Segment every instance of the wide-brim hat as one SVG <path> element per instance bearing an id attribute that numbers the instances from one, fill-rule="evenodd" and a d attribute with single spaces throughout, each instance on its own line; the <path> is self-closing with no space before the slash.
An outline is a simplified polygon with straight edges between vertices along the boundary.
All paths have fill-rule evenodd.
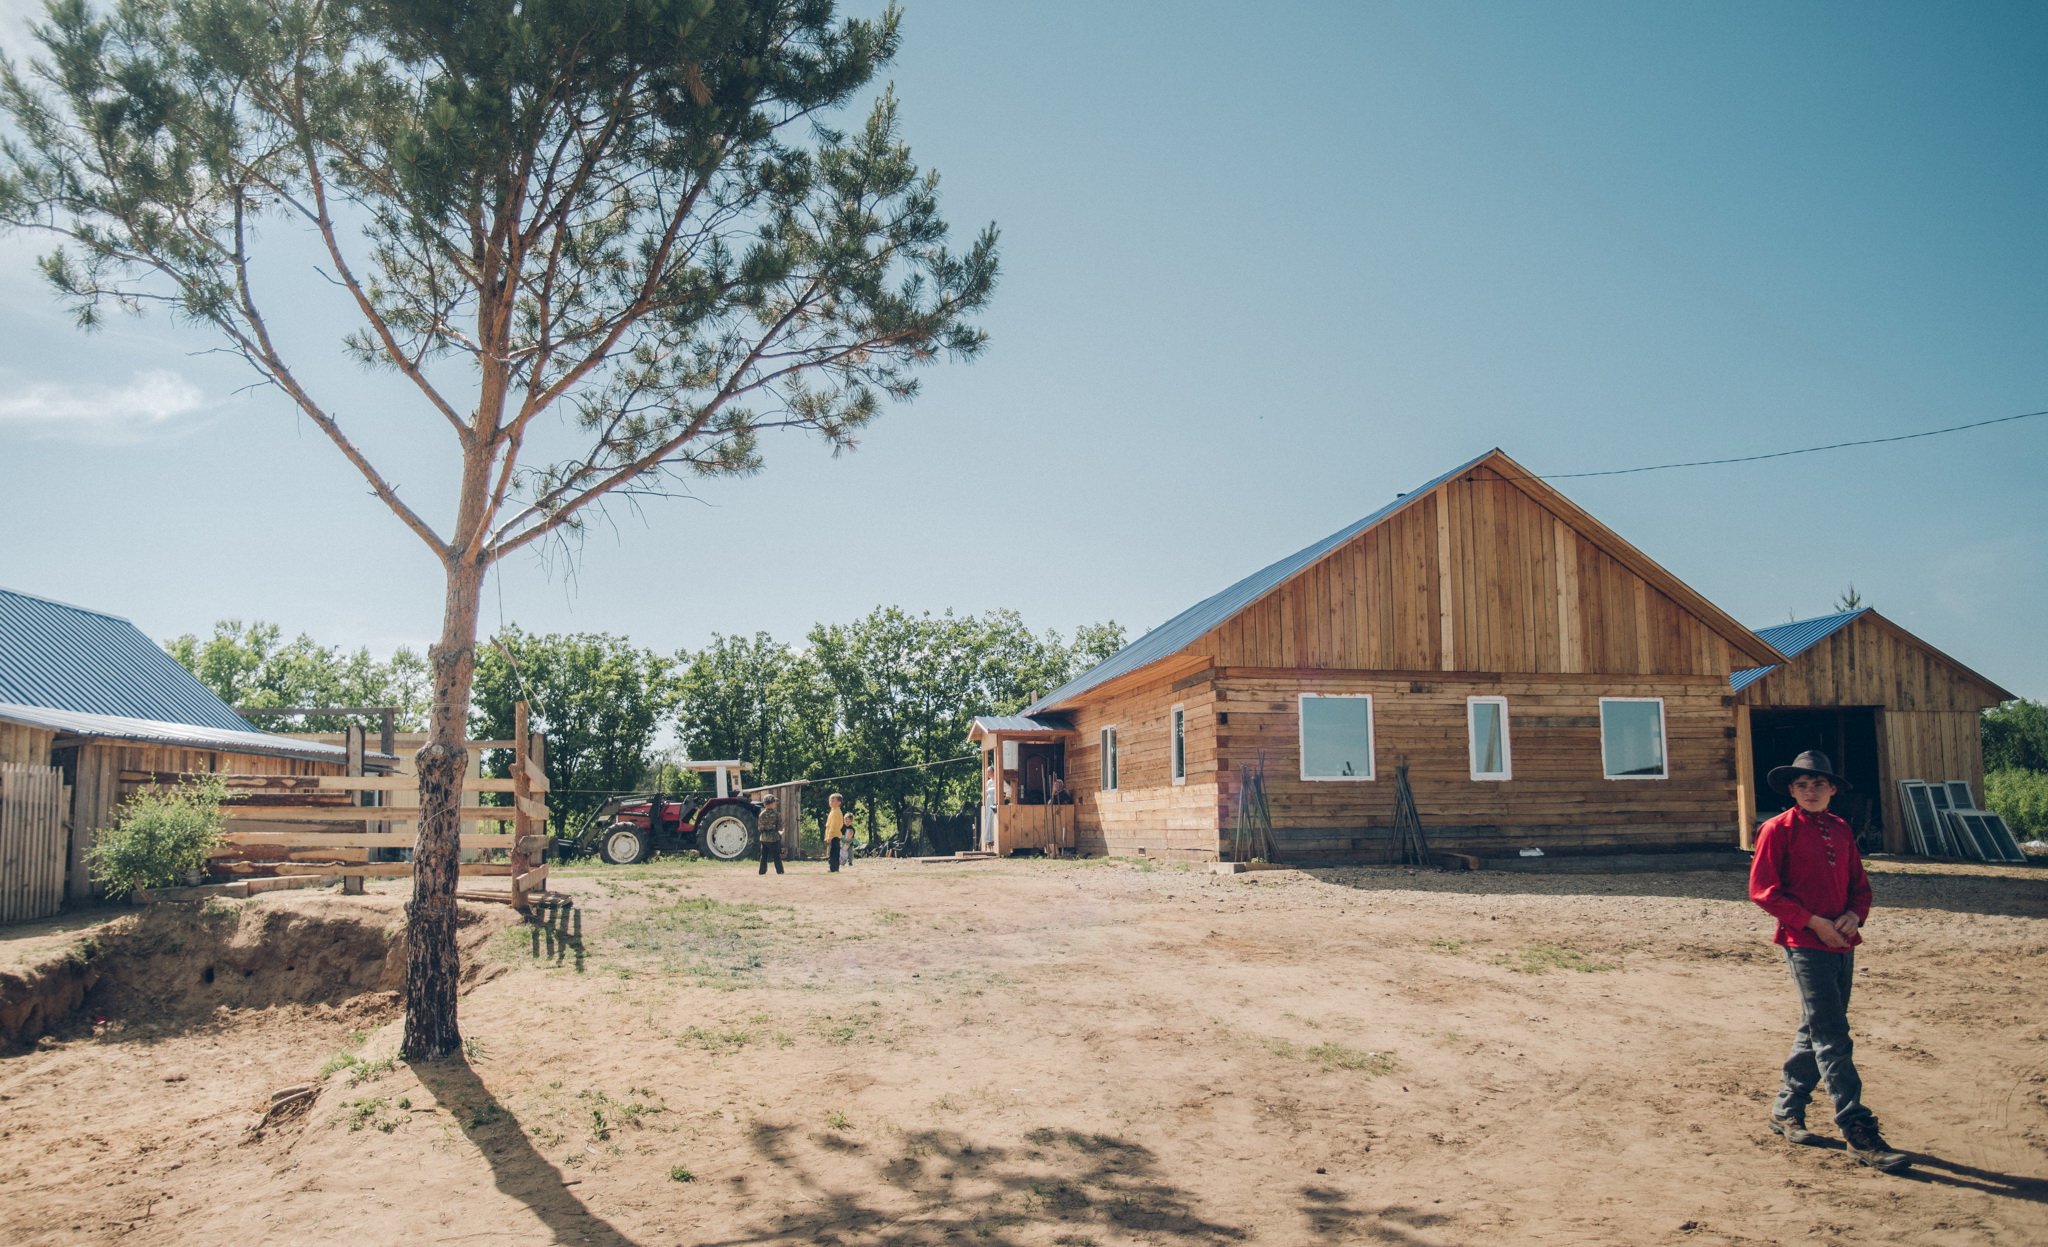
<path id="1" fill-rule="evenodd" d="M 1791 764 L 1774 768 L 1768 773 L 1767 782 L 1776 791 L 1787 794 L 1791 781 L 1802 775 L 1815 775 L 1829 780 L 1839 789 L 1847 791 L 1854 787 L 1843 777 L 1834 771 L 1830 758 L 1823 751 L 1809 750 L 1798 755 Z"/>

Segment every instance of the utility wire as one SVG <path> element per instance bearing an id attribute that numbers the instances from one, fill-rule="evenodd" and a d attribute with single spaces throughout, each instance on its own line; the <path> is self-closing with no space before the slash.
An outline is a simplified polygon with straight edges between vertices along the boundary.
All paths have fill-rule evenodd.
<path id="1" fill-rule="evenodd" d="M 1854 440 L 1754 455 L 1660 464 L 1629 468 L 1532 476 L 1527 479 L 1554 480 L 1612 476 L 1684 468 L 1748 463 L 1861 446 L 1883 444 L 1926 438 L 2048 415 L 2048 409 L 1907 434 Z"/>
<path id="2" fill-rule="evenodd" d="M 855 778 L 860 778 L 912 770 L 918 770 L 976 760 L 979 755 L 973 753 L 937 761 L 827 777 L 807 778 L 800 782 L 808 784 L 820 784 Z M 632 790 L 567 788 L 551 788 L 551 792 L 591 795 L 629 795 Z"/>

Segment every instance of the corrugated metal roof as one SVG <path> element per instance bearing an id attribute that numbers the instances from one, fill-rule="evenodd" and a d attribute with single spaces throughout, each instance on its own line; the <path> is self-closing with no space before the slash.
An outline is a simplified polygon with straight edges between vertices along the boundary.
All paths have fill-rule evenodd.
<path id="1" fill-rule="evenodd" d="M 68 734 L 186 748 L 275 756 L 322 762 L 345 763 L 346 751 L 343 747 L 248 730 L 234 730 L 140 718 L 0 703 L 0 721 L 20 723 Z M 371 752 L 367 757 L 386 760 L 389 756 Z"/>
<path id="2" fill-rule="evenodd" d="M 177 724 L 262 735 L 126 619 L 0 588 L 0 702 L 164 724 Z"/>
<path id="3" fill-rule="evenodd" d="M 1020 715 L 1005 716 L 978 716 L 971 722 L 970 737 L 977 732 L 988 734 L 1000 732 L 1010 733 L 1055 731 L 1072 731 L 1070 722 L 1063 716 L 1052 716 L 1032 717 Z"/>
<path id="4" fill-rule="evenodd" d="M 1496 452 L 1489 451 L 1402 495 L 1375 512 L 1337 532 L 1250 575 L 1151 630 L 1096 667 L 1024 709 L 1028 716 L 1062 703 L 1108 681 L 1174 655 L 1306 567 L 1364 531 L 1380 523 L 1443 484 L 1476 467 Z"/>
<path id="5" fill-rule="evenodd" d="M 1871 610 L 1868 606 L 1854 610 L 1760 628 L 1753 630 L 1787 657 L 1794 658 Z M 1731 691 L 1740 691 L 1777 670 L 1777 665 L 1733 672 L 1729 679 Z"/>

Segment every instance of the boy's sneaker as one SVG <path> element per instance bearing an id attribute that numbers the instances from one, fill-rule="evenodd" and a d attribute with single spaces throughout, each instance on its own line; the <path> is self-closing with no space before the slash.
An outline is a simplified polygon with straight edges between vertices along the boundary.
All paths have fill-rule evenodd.
<path id="1" fill-rule="evenodd" d="M 1895 1173 L 1908 1167 L 1912 1163 L 1909 1156 L 1894 1150 L 1885 1142 L 1875 1120 L 1866 1120 L 1843 1128 L 1849 1150 L 1858 1163 L 1888 1173 Z"/>
<path id="2" fill-rule="evenodd" d="M 1798 1114 L 1781 1114 L 1773 1112 L 1769 1120 L 1769 1128 L 1775 1133 L 1783 1137 L 1791 1143 L 1812 1146 L 1819 1145 L 1822 1141 L 1819 1136 L 1807 1130 L 1803 1116 Z"/>

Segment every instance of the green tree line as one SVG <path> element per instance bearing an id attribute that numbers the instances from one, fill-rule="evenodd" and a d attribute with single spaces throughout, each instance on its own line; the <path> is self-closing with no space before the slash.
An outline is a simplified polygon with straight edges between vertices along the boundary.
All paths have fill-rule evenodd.
<path id="1" fill-rule="evenodd" d="M 1983 718 L 1983 747 L 1986 772 L 1985 807 L 1999 814 L 2021 838 L 2048 839 L 2048 704 L 2018 698 L 1986 712 Z"/>
<path id="2" fill-rule="evenodd" d="M 917 827 L 920 814 L 952 814 L 971 807 L 979 784 L 966 739 L 972 716 L 1014 712 L 1123 647 L 1124 630 L 1114 622 L 1081 626 L 1070 639 L 1053 630 L 1034 634 L 1014 610 L 971 616 L 909 612 L 884 606 L 853 622 L 813 626 L 798 644 L 767 635 L 715 635 L 704 648 L 663 655 L 609 633 L 531 634 L 512 626 L 479 648 L 469 721 L 472 739 L 504 739 L 512 734 L 515 703 L 526 699 L 534 728 L 546 735 L 552 810 L 558 831 L 574 830 L 614 793 L 691 791 L 699 778 L 676 764 L 687 759 L 738 759 L 752 764 L 749 783 L 825 780 L 849 798 L 869 837 Z M 387 660 L 323 645 L 303 634 L 288 643 L 273 624 L 223 620 L 208 638 L 185 635 L 167 642 L 166 649 L 230 704 L 249 706 L 395 705 L 401 730 L 418 730 L 426 712 L 425 664 L 414 651 L 401 647 Z M 338 731 L 346 720 L 311 715 L 301 730 Z M 825 788 L 810 794 L 822 806 Z"/>

